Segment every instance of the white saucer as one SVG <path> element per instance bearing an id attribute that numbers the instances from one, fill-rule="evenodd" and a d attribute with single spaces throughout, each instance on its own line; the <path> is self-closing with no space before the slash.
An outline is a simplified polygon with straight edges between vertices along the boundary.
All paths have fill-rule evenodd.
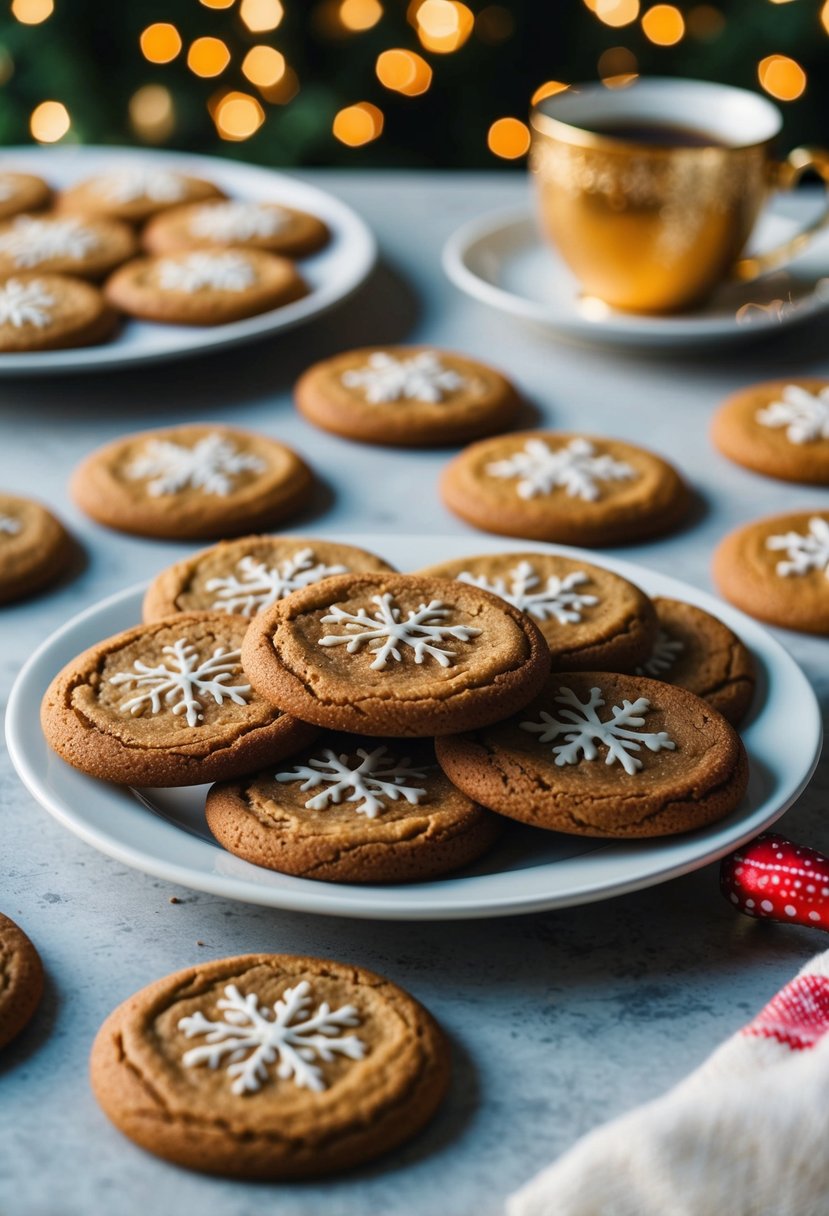
<path id="1" fill-rule="evenodd" d="M 821 721 L 816 698 L 807 679 L 786 651 L 757 622 L 689 585 L 631 563 L 601 556 L 600 563 L 641 585 L 648 593 L 688 600 L 718 615 L 752 647 L 760 675 L 756 701 L 742 735 L 752 764 L 748 794 L 739 809 L 723 821 L 693 833 L 653 841 L 603 842 L 517 827 L 477 865 L 441 880 L 406 885 L 352 886 L 292 878 L 246 863 L 221 849 L 206 828 L 203 811 L 206 786 L 140 792 L 94 780 L 65 764 L 47 747 L 39 725 L 39 705 L 45 689 L 60 668 L 86 647 L 139 621 L 144 587 L 131 588 L 103 601 L 68 622 L 39 648 L 22 669 L 9 698 L 6 734 L 11 761 L 32 795 L 64 826 L 96 848 L 123 863 L 174 883 L 254 904 L 338 916 L 406 920 L 460 919 L 515 914 L 581 904 L 640 889 L 688 872 L 725 855 L 778 819 L 804 789 L 817 763 L 821 742 Z M 335 538 L 367 548 L 396 564 L 414 568 L 475 552 L 526 551 L 527 543 L 496 538 L 359 535 Z M 539 544 L 536 549 L 596 561 L 596 553 Z"/>

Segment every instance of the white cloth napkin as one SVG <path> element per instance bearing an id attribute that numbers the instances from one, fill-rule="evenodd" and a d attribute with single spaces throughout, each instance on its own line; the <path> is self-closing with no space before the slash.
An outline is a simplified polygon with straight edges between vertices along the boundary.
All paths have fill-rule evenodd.
<path id="1" fill-rule="evenodd" d="M 726 1041 L 696 1071 L 666 1094 L 594 1131 L 507 1200 L 507 1216 L 827 1216 L 829 1212 L 829 954 L 827 950 L 808 963 L 746 1027 Z"/>

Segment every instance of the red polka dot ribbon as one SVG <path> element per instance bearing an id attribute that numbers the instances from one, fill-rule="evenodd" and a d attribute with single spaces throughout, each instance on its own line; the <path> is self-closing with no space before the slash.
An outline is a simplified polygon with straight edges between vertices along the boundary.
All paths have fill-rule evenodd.
<path id="1" fill-rule="evenodd" d="M 794 923 L 829 930 L 829 858 L 815 850 L 794 843 L 775 833 L 766 833 L 726 858 L 721 864 L 721 889 L 725 897 L 746 915 L 787 923 Z"/>

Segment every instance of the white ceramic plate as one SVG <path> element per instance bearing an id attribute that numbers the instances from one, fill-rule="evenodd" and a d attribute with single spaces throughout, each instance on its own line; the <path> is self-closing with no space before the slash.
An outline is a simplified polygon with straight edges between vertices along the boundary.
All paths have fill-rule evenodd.
<path id="1" fill-rule="evenodd" d="M 541 239 L 536 219 L 525 209 L 500 212 L 470 221 L 454 233 L 443 248 L 443 266 L 448 277 L 460 290 L 496 309 L 540 325 L 552 333 L 579 341 L 643 347 L 681 347 L 750 340 L 778 331 L 829 309 L 829 234 L 820 237 L 791 266 L 750 284 L 730 283 L 719 288 L 705 307 L 682 315 L 650 316 L 617 312 L 599 300 L 582 296 L 577 282 L 556 252 Z M 791 217 L 814 213 L 814 199 L 777 201 L 758 227 L 756 247 L 769 247 L 787 238 L 802 222 Z"/>
<path id="2" fill-rule="evenodd" d="M 204 327 L 162 325 L 128 320 L 113 341 L 102 345 L 75 349 L 0 355 L 0 376 L 65 373 L 115 369 L 137 364 L 159 362 L 241 344 L 263 336 L 276 334 L 314 318 L 348 297 L 368 277 L 376 259 L 376 243 L 368 227 L 351 209 L 330 194 L 280 172 L 221 158 L 152 150 L 96 147 L 16 148 L 2 150 L 3 167 L 38 174 L 59 188 L 87 176 L 123 166 L 153 164 L 207 178 L 222 187 L 229 196 L 252 201 L 273 201 L 317 214 L 330 227 L 331 239 L 324 249 L 299 264 L 310 287 L 309 294 L 300 300 L 259 315 L 225 325 Z"/>
<path id="3" fill-rule="evenodd" d="M 740 634 L 755 654 L 759 671 L 758 693 L 743 736 L 751 761 L 751 780 L 743 805 L 725 820 L 699 831 L 663 840 L 618 843 L 593 841 L 516 826 L 480 863 L 454 876 L 426 883 L 380 886 L 348 886 L 288 877 L 245 862 L 219 848 L 205 826 L 203 809 L 207 785 L 176 790 L 134 790 L 93 780 L 68 766 L 48 749 L 39 726 L 39 704 L 47 685 L 61 667 L 84 648 L 139 621 L 143 587 L 130 588 L 98 604 L 68 622 L 39 648 L 22 669 L 9 698 L 6 734 L 11 759 L 31 794 L 61 823 L 96 848 L 124 863 L 174 883 L 247 902 L 314 913 L 381 919 L 457 919 L 522 913 L 580 904 L 639 889 L 681 875 L 722 856 L 753 837 L 783 814 L 804 788 L 816 766 L 822 739 L 818 704 L 807 679 L 786 651 L 758 623 L 689 585 L 630 563 L 600 556 L 602 564 L 641 585 L 648 593 L 686 599 L 717 614 Z M 461 537 L 356 535 L 340 537 L 410 569 L 472 553 L 527 549 L 526 542 Z M 596 561 L 596 553 L 538 544 L 538 549 Z"/>

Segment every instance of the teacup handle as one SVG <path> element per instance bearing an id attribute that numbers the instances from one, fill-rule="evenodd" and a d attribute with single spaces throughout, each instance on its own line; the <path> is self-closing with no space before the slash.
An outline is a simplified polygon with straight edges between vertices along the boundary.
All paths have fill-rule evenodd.
<path id="1" fill-rule="evenodd" d="M 829 224 L 829 197 L 826 206 L 817 218 L 784 242 L 767 251 L 740 259 L 735 265 L 733 275 L 743 281 L 750 281 L 788 262 L 806 246 L 813 236 Z M 780 190 L 791 190 L 796 186 L 805 171 L 812 169 L 818 174 L 829 192 L 829 152 L 818 147 L 802 146 L 792 150 L 785 161 L 778 163 L 774 169 L 775 174 L 774 187 Z"/>

